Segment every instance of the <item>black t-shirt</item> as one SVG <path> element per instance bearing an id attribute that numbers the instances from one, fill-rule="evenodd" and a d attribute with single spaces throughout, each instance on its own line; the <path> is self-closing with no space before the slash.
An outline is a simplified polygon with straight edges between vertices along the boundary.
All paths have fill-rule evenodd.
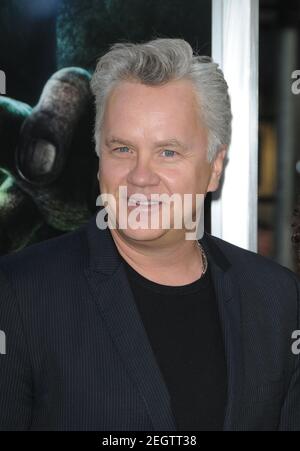
<path id="1" fill-rule="evenodd" d="M 144 277 L 135 271 L 122 257 L 137 306 L 160 370 L 163 376 L 171 398 L 172 408 L 177 425 L 177 430 L 193 431 L 208 430 L 222 430 L 224 422 L 225 407 L 227 398 L 227 377 L 225 353 L 217 303 L 209 266 L 204 276 L 189 284 L 181 286 L 169 286 L 156 283 Z"/>

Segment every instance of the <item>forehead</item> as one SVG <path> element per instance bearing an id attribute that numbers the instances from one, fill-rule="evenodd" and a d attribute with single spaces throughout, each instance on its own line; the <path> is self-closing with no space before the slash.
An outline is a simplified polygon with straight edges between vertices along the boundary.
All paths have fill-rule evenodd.
<path id="1" fill-rule="evenodd" d="M 138 82 L 123 81 L 113 88 L 107 100 L 104 118 L 104 122 L 110 127 L 117 128 L 130 126 L 132 123 L 137 128 L 141 127 L 145 129 L 152 130 L 171 126 L 185 129 L 189 129 L 194 126 L 198 126 L 199 120 L 199 109 L 195 89 L 191 81 L 187 80 L 175 80 L 162 85 L 156 86 L 145 85 Z"/>
<path id="2" fill-rule="evenodd" d="M 107 109 L 119 109 L 117 108 L 127 109 L 132 108 L 139 109 L 143 108 L 150 111 L 157 111 L 157 112 L 173 108 L 174 104 L 182 109 L 194 109 L 197 105 L 197 99 L 195 89 L 191 81 L 187 80 L 175 80 L 162 85 L 154 86 L 147 85 L 137 82 L 123 81 L 113 88 L 108 98 L 107 105 Z"/>

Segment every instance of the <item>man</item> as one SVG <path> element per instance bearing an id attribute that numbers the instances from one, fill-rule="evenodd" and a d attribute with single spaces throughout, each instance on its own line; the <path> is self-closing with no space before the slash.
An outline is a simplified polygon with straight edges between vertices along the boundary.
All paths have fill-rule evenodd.
<path id="1" fill-rule="evenodd" d="M 292 338 L 299 329 L 299 281 L 294 273 L 269 260 L 220 240 L 206 233 L 201 238 L 187 239 L 186 217 L 197 217 L 198 206 L 196 198 L 218 188 L 231 135 L 231 108 L 226 83 L 218 66 L 208 58 L 194 55 L 188 43 L 179 39 L 158 39 L 142 44 L 116 44 L 99 61 L 91 84 L 96 100 L 95 142 L 98 155 L 100 192 L 115 198 L 93 217 L 88 224 L 71 233 L 32 246 L 0 260 L 0 328 L 6 335 L 6 353 L 0 356 L 0 429 L 136 431 L 217 430 L 300 430 L 300 399 L 299 354 Z M 153 195 L 171 196 L 175 193 L 183 198 L 185 194 L 192 194 L 192 203 L 184 212 L 171 202 L 153 200 Z M 102 212 L 110 219 L 110 227 L 103 227 Z M 170 223 L 167 228 L 162 226 L 168 208 Z M 147 219 L 157 219 L 160 226 L 150 227 Z M 183 227 L 176 227 L 176 219 L 181 216 Z M 119 227 L 127 213 L 127 227 Z M 136 222 L 128 220 L 139 210 Z M 141 223 L 147 227 L 136 227 L 140 218 Z"/>

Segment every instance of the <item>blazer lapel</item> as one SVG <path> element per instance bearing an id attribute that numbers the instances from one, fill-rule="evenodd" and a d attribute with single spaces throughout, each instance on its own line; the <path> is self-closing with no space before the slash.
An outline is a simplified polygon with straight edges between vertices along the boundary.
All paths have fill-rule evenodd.
<path id="1" fill-rule="evenodd" d="M 219 310 L 221 324 L 223 332 L 224 345 L 227 363 L 228 394 L 223 431 L 228 431 L 237 429 L 239 424 L 239 408 L 241 404 L 241 400 L 243 388 L 243 358 L 242 345 L 241 322 L 240 295 L 237 282 L 234 282 L 233 267 L 219 247 L 213 237 L 206 233 L 200 241 L 207 255 L 214 284 Z"/>
<path id="2" fill-rule="evenodd" d="M 154 355 L 140 316 L 122 263 L 110 233 L 109 229 L 101 230 L 97 228 L 95 216 L 88 223 L 87 229 L 90 254 L 90 265 L 84 270 L 96 303 L 122 359 L 139 391 L 146 405 L 154 430 L 159 431 L 167 430 L 176 431 L 176 426 L 170 403 L 170 397 Z"/>
<path id="3" fill-rule="evenodd" d="M 176 425 L 174 416 L 172 412 L 169 393 L 157 363 L 137 308 L 123 265 L 109 229 L 99 230 L 96 224 L 96 214 L 90 220 L 86 227 L 90 258 L 89 263 L 85 270 L 85 274 L 96 303 L 122 359 L 138 389 L 146 405 L 154 430 L 176 431 Z M 200 242 L 206 252 L 211 271 L 218 303 L 222 328 L 227 362 L 228 394 L 224 425 L 224 430 L 232 430 L 237 428 L 239 416 L 238 412 L 242 393 L 243 360 L 242 356 L 240 298 L 237 284 L 233 283 L 232 266 L 213 238 L 206 232 Z"/>

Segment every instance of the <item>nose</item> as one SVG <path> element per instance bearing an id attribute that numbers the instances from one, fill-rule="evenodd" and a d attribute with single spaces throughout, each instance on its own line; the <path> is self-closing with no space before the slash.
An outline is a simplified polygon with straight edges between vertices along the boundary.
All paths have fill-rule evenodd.
<path id="1" fill-rule="evenodd" d="M 128 174 L 127 178 L 127 182 L 133 185 L 143 187 L 147 186 L 156 185 L 159 183 L 159 177 L 154 168 L 151 161 L 150 157 L 146 156 L 139 156 L 136 161 L 133 167 Z"/>

